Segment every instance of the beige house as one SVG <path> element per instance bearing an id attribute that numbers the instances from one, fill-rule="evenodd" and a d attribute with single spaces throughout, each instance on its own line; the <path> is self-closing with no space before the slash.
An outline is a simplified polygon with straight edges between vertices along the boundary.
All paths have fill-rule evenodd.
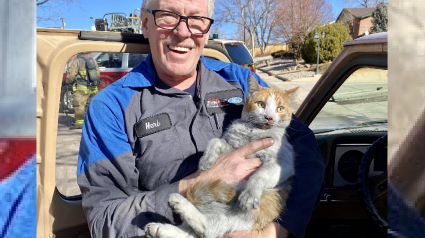
<path id="1" fill-rule="evenodd" d="M 336 22 L 341 22 L 347 24 L 350 30 L 350 34 L 354 40 L 359 37 L 364 36 L 366 32 L 370 32 L 373 25 L 373 19 L 372 14 L 377 8 L 344 8 L 337 18 Z"/>

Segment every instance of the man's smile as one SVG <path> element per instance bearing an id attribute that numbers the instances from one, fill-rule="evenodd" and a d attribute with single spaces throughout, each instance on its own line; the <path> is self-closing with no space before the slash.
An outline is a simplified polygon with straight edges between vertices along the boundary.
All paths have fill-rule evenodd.
<path id="1" fill-rule="evenodd" d="M 190 51 L 191 49 L 191 48 L 179 46 L 176 46 L 168 45 L 168 48 L 173 51 L 176 52 L 181 53 L 185 53 Z"/>

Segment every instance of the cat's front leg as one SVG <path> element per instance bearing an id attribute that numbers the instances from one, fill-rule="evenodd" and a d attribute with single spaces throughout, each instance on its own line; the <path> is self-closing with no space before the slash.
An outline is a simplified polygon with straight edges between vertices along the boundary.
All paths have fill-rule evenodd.
<path id="1" fill-rule="evenodd" d="M 177 227 L 173 225 L 169 224 L 153 223 L 148 223 L 144 228 L 145 233 L 147 237 L 148 238 L 197 238 L 197 235 L 187 226 L 183 226 Z"/>
<path id="2" fill-rule="evenodd" d="M 206 150 L 200 160 L 199 165 L 199 169 L 200 171 L 204 171 L 209 170 L 216 161 L 218 159 L 228 152 L 232 151 L 232 147 L 224 140 L 219 138 L 214 138 L 209 142 Z"/>
<path id="3" fill-rule="evenodd" d="M 261 200 L 262 191 L 248 190 L 244 190 L 240 195 L 238 199 L 240 208 L 244 210 L 245 211 L 249 211 L 253 209 L 257 209 L 259 207 Z"/>
<path id="4" fill-rule="evenodd" d="M 246 186 L 245 190 L 242 191 L 238 198 L 239 205 L 242 210 L 249 211 L 258 208 L 261 202 L 261 196 L 264 190 L 267 189 L 274 188 L 278 183 L 280 175 L 280 168 L 277 164 L 271 163 L 273 164 L 267 163 L 269 164 L 263 164 L 249 179 Z"/>
<path id="5" fill-rule="evenodd" d="M 180 215 L 180 216 L 189 226 L 193 231 L 201 237 L 205 237 L 205 235 L 208 223 L 207 221 L 207 217 L 201 213 L 199 211 L 196 207 L 185 198 L 177 193 L 175 193 L 170 195 L 168 202 L 173 211 Z"/>

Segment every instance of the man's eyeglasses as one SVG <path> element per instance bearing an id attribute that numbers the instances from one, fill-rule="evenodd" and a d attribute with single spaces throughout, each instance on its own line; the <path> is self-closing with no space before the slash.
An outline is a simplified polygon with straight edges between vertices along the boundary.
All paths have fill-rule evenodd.
<path id="1" fill-rule="evenodd" d="M 214 20 L 210 18 L 199 16 L 182 16 L 176 13 L 170 11 L 162 10 L 154 10 L 146 9 L 147 12 L 153 14 L 154 18 L 155 25 L 160 28 L 170 30 L 174 30 L 180 23 L 182 19 L 184 19 L 189 30 L 193 34 L 206 34 L 209 30 L 212 23 L 213 25 Z"/>

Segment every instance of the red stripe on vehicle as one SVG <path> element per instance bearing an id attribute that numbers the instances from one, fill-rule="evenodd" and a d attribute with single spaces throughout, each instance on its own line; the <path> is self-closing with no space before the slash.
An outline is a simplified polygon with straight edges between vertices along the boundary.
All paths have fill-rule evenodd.
<path id="1" fill-rule="evenodd" d="M 15 171 L 20 168 L 23 164 L 33 157 L 36 153 L 36 138 L 2 138 L 0 141 L 0 180 L 1 180 L 9 176 Z"/>

